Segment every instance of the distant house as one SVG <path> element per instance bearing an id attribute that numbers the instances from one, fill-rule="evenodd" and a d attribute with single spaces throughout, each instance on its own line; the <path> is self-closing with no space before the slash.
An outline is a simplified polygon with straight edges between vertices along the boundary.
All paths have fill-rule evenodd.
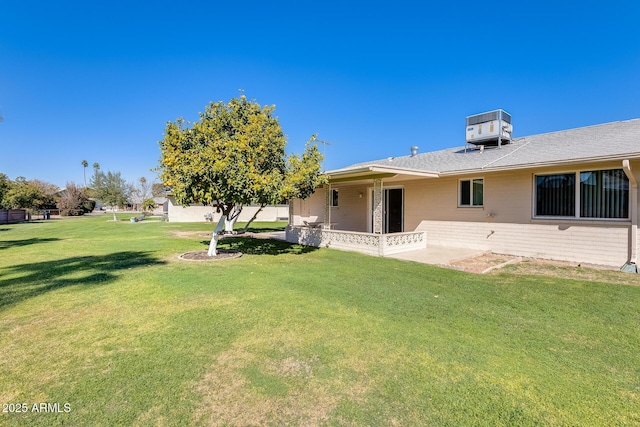
<path id="1" fill-rule="evenodd" d="M 153 212 L 153 214 L 158 215 L 168 215 L 168 208 L 169 202 L 167 197 L 163 196 L 155 196 L 157 197 L 153 197 L 154 203 L 155 201 L 155 206 Z"/>
<path id="2" fill-rule="evenodd" d="M 427 245 L 462 247 L 515 255 L 614 266 L 637 263 L 639 237 L 637 231 L 639 204 L 637 183 L 640 179 L 640 119 L 636 119 L 524 137 L 482 141 L 472 140 L 466 146 L 418 154 L 415 146 L 411 155 L 366 162 L 327 172 L 331 182 L 308 199 L 292 201 L 290 225 L 287 230 L 287 239 L 292 242 L 340 248 L 381 255 L 423 248 Z"/>

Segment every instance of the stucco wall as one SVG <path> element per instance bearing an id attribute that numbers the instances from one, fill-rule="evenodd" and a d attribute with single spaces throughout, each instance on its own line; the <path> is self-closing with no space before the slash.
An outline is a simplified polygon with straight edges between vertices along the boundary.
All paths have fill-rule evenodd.
<path id="1" fill-rule="evenodd" d="M 324 221 L 325 203 L 325 192 L 324 188 L 319 188 L 315 193 L 305 200 L 301 200 L 297 199 L 289 202 L 293 204 L 293 216 L 291 220 L 291 225 L 303 225 L 305 221 L 309 223 L 316 223 Z"/>
<path id="2" fill-rule="evenodd" d="M 594 164 L 586 164 L 520 170 L 402 181 L 386 180 L 383 187 L 403 187 L 405 192 L 404 217 L 404 229 L 426 231 L 429 244 L 473 248 L 509 254 L 616 266 L 620 266 L 629 260 L 631 221 L 583 220 L 557 220 L 533 218 L 534 174 L 541 174 L 622 168 L 621 161 Z M 339 190 L 339 206 L 331 209 L 331 220 L 336 230 L 367 231 L 370 220 L 369 205 L 372 182 L 363 182 L 331 184 Z M 482 207 L 458 207 L 458 183 L 459 179 L 484 178 L 484 202 Z M 325 189 L 321 188 L 308 201 L 295 201 L 294 211 L 299 221 L 322 222 L 324 218 Z M 635 178 L 640 182 L 640 161 L 630 162 Z M 640 212 L 640 196 L 634 213 Z M 640 247 L 640 236 L 636 235 L 637 242 Z"/>
<path id="3" fill-rule="evenodd" d="M 368 214 L 367 207 L 370 202 L 367 197 L 368 186 L 364 184 L 344 184 L 340 185 L 332 185 L 331 189 L 338 189 L 339 193 L 338 200 L 338 206 L 331 207 L 330 221 L 334 229 L 362 232 L 367 232 L 368 222 L 367 223 Z M 292 222 L 293 225 L 304 225 L 304 222 L 311 223 L 324 223 L 325 218 L 325 188 L 321 187 L 310 198 L 303 200 L 293 200 L 294 214 Z"/>
<path id="4" fill-rule="evenodd" d="M 214 208 L 210 206 L 200 206 L 194 205 L 187 207 L 178 206 L 174 198 L 168 197 L 168 217 L 170 222 L 206 222 L 205 214 L 212 214 L 214 223 L 218 221 L 221 215 L 220 213 L 216 213 Z M 289 214 L 289 209 L 287 205 L 278 205 L 276 206 L 267 206 L 261 211 L 255 221 L 286 221 Z M 255 206 L 245 206 L 239 217 L 238 221 L 245 222 L 251 219 L 259 207 Z"/>
<path id="5" fill-rule="evenodd" d="M 337 188 L 339 193 L 339 198 L 338 207 L 331 207 L 331 221 L 334 229 L 361 232 L 368 232 L 368 226 L 367 221 L 368 213 L 367 204 L 371 203 L 367 197 L 367 187 L 364 185 L 336 185 L 331 188 Z"/>
<path id="6" fill-rule="evenodd" d="M 423 230 L 427 232 L 429 243 L 435 245 L 473 248 L 508 254 L 616 266 L 620 266 L 627 261 L 629 254 L 630 221 L 587 220 L 557 220 L 533 218 L 534 174 L 572 172 L 579 170 L 589 170 L 621 168 L 621 161 L 595 165 L 589 164 L 472 175 L 463 179 L 476 177 L 484 179 L 484 207 L 457 207 L 458 187 L 458 177 L 441 178 L 433 180 L 405 182 L 405 229 Z M 632 166 L 635 176 L 640 178 L 640 162 L 634 162 Z"/>

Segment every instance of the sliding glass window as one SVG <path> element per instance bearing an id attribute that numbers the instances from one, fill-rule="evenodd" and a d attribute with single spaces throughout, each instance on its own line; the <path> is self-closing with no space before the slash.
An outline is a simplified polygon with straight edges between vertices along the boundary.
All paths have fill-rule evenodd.
<path id="1" fill-rule="evenodd" d="M 535 175 L 535 216 L 586 218 L 607 219 L 629 219 L 629 180 L 622 169 L 607 170 L 583 171 L 576 173 L 570 173 L 543 175 Z M 576 180 L 579 176 L 579 186 L 576 185 Z M 575 212 L 578 205 L 579 212 Z"/>
<path id="2" fill-rule="evenodd" d="M 536 197 L 535 212 L 537 216 L 564 216 L 575 217 L 575 173 L 565 174 L 541 175 L 536 176 Z"/>
<path id="3" fill-rule="evenodd" d="M 629 182 L 623 170 L 619 169 L 612 170 L 588 171 L 580 173 L 580 216 L 584 218 L 600 218 L 625 219 L 629 217 Z"/>

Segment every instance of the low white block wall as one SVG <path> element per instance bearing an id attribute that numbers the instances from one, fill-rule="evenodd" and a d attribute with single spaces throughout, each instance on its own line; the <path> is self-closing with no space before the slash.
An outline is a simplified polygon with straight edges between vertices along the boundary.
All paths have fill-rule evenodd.
<path id="1" fill-rule="evenodd" d="M 445 221 L 425 221 L 421 222 L 417 229 L 428 232 L 430 244 L 444 246 L 470 248 L 520 256 L 621 267 L 628 259 L 629 225 L 604 222 L 550 224 L 546 223 L 518 224 L 479 222 Z"/>
<path id="2" fill-rule="evenodd" d="M 286 230 L 286 239 L 291 243 L 303 244 L 309 246 L 324 247 L 357 252 L 372 255 L 382 256 L 415 250 L 426 249 L 427 240 L 426 233 L 422 231 L 388 234 L 379 234 L 333 230 L 324 230 L 320 228 L 304 227 L 293 227 L 289 226 Z"/>

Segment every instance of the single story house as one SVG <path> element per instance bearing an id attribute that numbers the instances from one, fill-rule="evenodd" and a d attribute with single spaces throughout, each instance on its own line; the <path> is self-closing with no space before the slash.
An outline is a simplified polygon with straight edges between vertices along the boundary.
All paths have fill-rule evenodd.
<path id="1" fill-rule="evenodd" d="M 417 154 L 417 147 L 413 147 L 410 155 L 361 163 L 327 172 L 330 182 L 307 199 L 291 201 L 287 240 L 310 245 L 339 248 L 380 255 L 424 248 L 428 245 L 472 248 L 498 253 L 619 267 L 636 264 L 639 240 L 637 228 L 640 207 L 637 184 L 640 179 L 640 119 L 623 121 L 511 139 L 510 131 L 493 140 L 477 141 L 468 133 L 482 131 L 470 125 L 467 117 L 467 146 Z M 503 122 L 491 123 L 491 129 L 502 127 Z"/>

